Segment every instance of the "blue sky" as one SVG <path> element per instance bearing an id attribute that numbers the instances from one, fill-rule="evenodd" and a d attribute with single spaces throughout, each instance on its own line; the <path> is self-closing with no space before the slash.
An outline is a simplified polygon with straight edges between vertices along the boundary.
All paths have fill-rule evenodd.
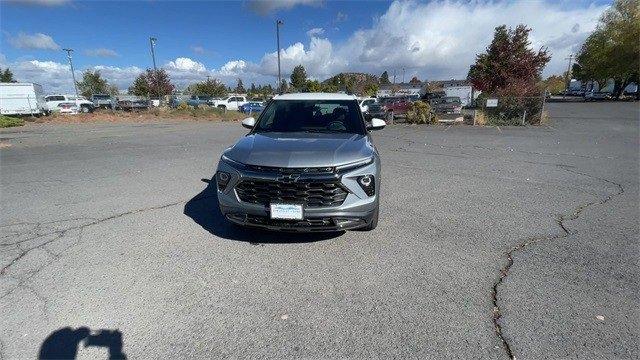
<path id="1" fill-rule="evenodd" d="M 51 0 L 15 0 L 0 3 L 0 27 L 1 31 L 0 66 L 12 68 L 20 80 L 39 82 L 51 90 L 68 90 L 71 83 L 65 82 L 66 58 L 61 48 L 75 48 L 74 64 L 78 70 L 97 69 L 110 81 L 125 89 L 138 72 L 152 65 L 149 49 L 149 36 L 158 37 L 156 50 L 158 66 L 165 67 L 179 87 L 212 76 L 231 84 L 241 77 L 245 83 L 272 83 L 275 78 L 275 20 L 281 18 L 285 23 L 281 30 L 283 71 L 286 75 L 298 63 L 305 65 L 310 76 L 321 80 L 340 71 L 366 71 L 378 75 L 384 70 L 401 72 L 404 67 L 407 77 L 415 75 L 425 79 L 464 77 L 476 54 L 484 49 L 490 40 L 493 27 L 504 23 L 514 26 L 522 22 L 532 27 L 532 46 L 548 46 L 554 56 L 545 73 L 559 73 L 565 56 L 575 51 L 597 22 L 598 18 L 610 2 L 562 1 L 525 1 L 417 2 L 286 0 L 271 2 L 239 1 L 235 2 L 139 1 L 118 2 Z"/>

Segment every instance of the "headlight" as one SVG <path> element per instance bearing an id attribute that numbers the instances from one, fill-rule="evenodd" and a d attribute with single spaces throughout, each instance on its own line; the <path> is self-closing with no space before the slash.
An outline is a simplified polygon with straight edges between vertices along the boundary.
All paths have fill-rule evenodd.
<path id="1" fill-rule="evenodd" d="M 231 159 L 225 155 L 222 155 L 221 160 L 222 161 L 223 161 L 227 164 L 235 168 L 240 169 L 244 168 L 245 166 L 244 164 L 237 161 Z"/>
<path id="2" fill-rule="evenodd" d="M 341 171 L 349 170 L 365 166 L 370 164 L 374 162 L 374 158 L 372 156 L 371 158 L 342 165 L 338 166 L 336 166 L 336 170 Z"/>
<path id="3" fill-rule="evenodd" d="M 231 177 L 229 173 L 221 171 L 216 172 L 216 180 L 217 186 L 219 191 L 224 191 L 224 190 L 227 186 L 229 182 Z"/>
<path id="4" fill-rule="evenodd" d="M 372 175 L 363 175 L 365 176 L 360 176 L 357 178 L 357 182 L 367 195 L 368 196 L 373 196 L 375 193 L 375 183 L 374 176 Z"/>

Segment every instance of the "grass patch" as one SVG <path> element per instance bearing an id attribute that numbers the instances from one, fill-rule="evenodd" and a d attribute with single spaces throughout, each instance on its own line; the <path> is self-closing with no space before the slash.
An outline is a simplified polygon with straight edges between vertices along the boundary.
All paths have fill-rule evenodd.
<path id="1" fill-rule="evenodd" d="M 6 128 L 10 127 L 23 126 L 24 124 L 24 120 L 17 118 L 1 115 L 0 116 L 0 128 Z"/>

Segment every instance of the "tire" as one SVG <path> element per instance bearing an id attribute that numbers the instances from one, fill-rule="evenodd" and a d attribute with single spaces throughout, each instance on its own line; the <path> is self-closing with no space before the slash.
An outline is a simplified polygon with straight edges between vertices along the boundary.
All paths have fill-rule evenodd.
<path id="1" fill-rule="evenodd" d="M 377 226 L 379 217 L 379 203 L 374 211 L 371 222 L 367 225 L 365 227 L 361 228 L 361 230 L 366 231 L 370 231 L 374 230 Z"/>
<path id="2" fill-rule="evenodd" d="M 226 106 L 222 105 L 218 105 L 217 108 L 221 110 L 226 110 Z"/>
<path id="3" fill-rule="evenodd" d="M 83 106 L 85 105 L 81 106 L 81 112 L 84 113 L 90 113 L 92 109 L 88 106 Z"/>

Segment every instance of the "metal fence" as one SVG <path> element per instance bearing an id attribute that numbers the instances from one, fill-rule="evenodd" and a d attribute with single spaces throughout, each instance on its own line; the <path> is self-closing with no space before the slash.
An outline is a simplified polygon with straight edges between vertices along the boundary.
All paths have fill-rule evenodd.
<path id="1" fill-rule="evenodd" d="M 538 96 L 518 97 L 502 97 L 496 96 L 484 95 L 476 99 L 476 108 L 483 113 L 479 115 L 484 117 L 484 122 L 489 125 L 514 125 L 537 124 L 544 120 L 545 115 L 546 97 L 542 95 Z M 474 123 L 478 123 L 477 114 Z"/>

